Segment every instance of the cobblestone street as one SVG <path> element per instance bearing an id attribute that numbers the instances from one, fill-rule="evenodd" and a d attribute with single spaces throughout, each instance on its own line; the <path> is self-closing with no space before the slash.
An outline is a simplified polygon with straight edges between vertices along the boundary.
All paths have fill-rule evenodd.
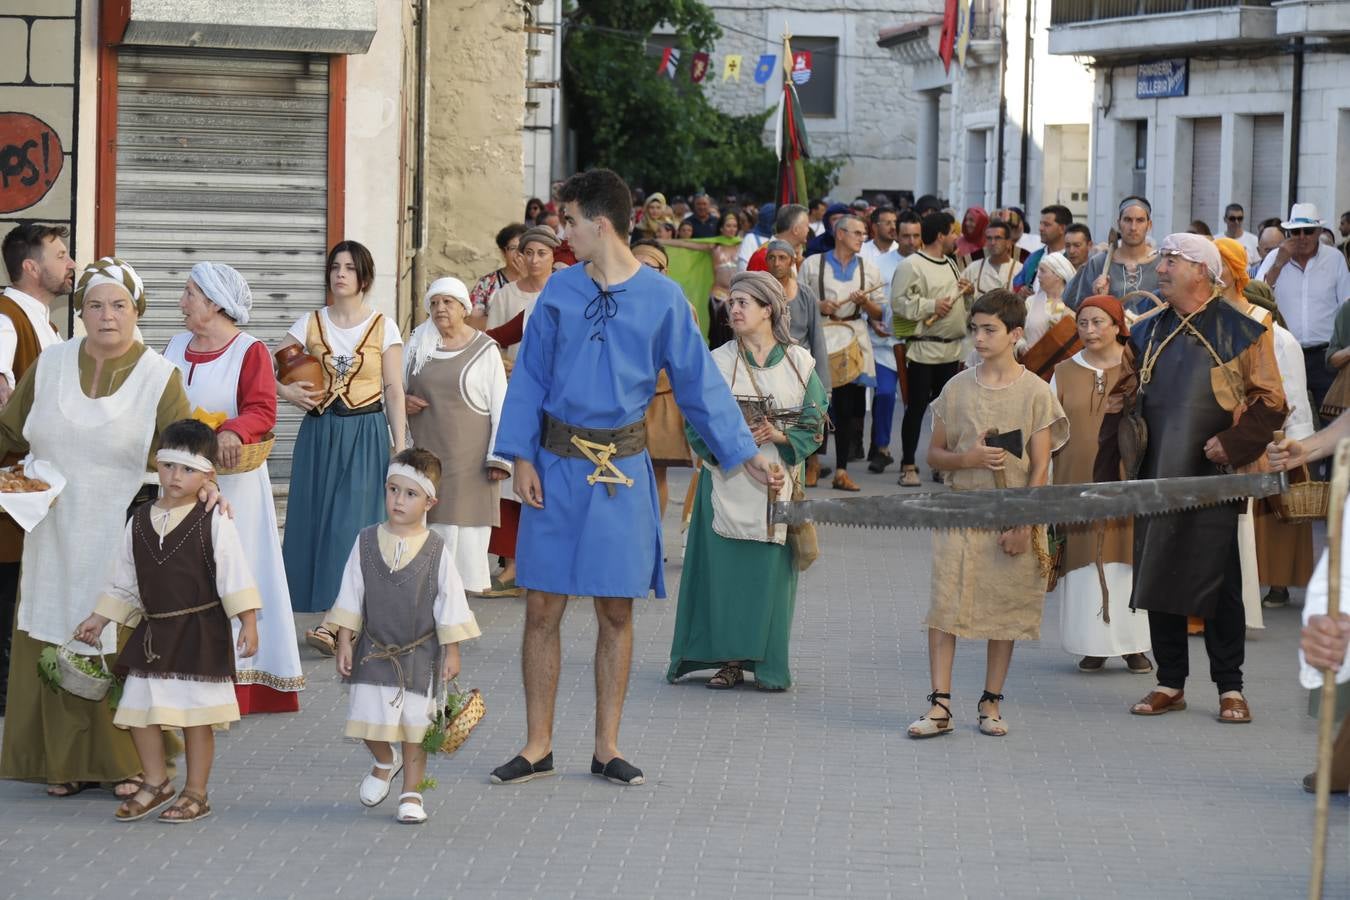
<path id="1" fill-rule="evenodd" d="M 687 480 L 676 475 L 667 522 L 671 601 L 639 601 L 633 675 L 620 744 L 645 771 L 647 785 L 624 790 L 588 775 L 593 701 L 590 661 L 595 629 L 588 603 L 578 601 L 567 616 L 555 753 L 561 776 L 520 786 L 491 786 L 486 773 L 515 754 L 525 733 L 518 653 L 523 601 L 475 600 L 484 636 L 465 647 L 463 682 L 484 691 L 489 716 L 459 754 L 431 762 L 440 787 L 427 796 L 431 820 L 419 829 L 393 823 L 394 800 L 365 811 L 355 796 L 368 756 L 360 745 L 341 739 L 345 702 L 329 662 L 304 649 L 308 685 L 299 715 L 250 717 L 220 738 L 211 790 L 215 816 L 185 828 L 116 823 L 109 793 L 91 791 L 71 800 L 48 800 L 37 786 L 0 782 L 0 895 L 7 897 L 525 897 L 765 897 L 772 896 L 1273 898 L 1303 895 L 1308 869 L 1313 803 L 1298 781 L 1312 766 L 1316 729 L 1296 680 L 1297 608 L 1267 611 L 1267 629 L 1248 640 L 1247 681 L 1255 718 L 1249 729 L 1221 726 L 1199 641 L 1192 642 L 1191 709 L 1151 720 L 1126 713 L 1151 683 L 1113 660 L 1104 674 L 1082 675 L 1058 644 L 1058 609 L 1047 607 L 1041 641 L 1018 646 L 1003 708 L 1013 733 L 1001 741 L 977 734 L 974 708 L 982 683 L 983 653 L 977 645 L 958 648 L 955 690 L 956 734 L 929 742 L 907 740 L 904 725 L 924 711 L 928 682 L 922 619 L 930 582 L 927 533 L 821 529 L 822 558 L 801 580 L 794 637 L 794 688 L 785 694 L 707 691 L 700 679 L 671 686 L 664 683 L 679 570 L 678 502 Z M 1346 800 L 1334 797 L 1327 896 L 1350 896 Z M 870 476 L 860 463 L 855 474 L 869 493 L 895 492 L 895 471 Z"/>

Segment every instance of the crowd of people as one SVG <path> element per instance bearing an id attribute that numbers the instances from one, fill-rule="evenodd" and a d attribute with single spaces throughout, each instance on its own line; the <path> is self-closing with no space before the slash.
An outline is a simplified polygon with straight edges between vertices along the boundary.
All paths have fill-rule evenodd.
<path id="1" fill-rule="evenodd" d="M 251 712 L 297 711 L 303 685 L 292 612 L 325 613 L 305 637 L 351 686 L 345 736 L 365 741 L 373 759 L 356 792 L 367 807 L 383 802 L 402 773 L 397 821 L 423 822 L 424 741 L 460 668 L 459 643 L 480 633 L 466 598 L 524 596 L 522 663 L 527 730 L 519 752 L 489 776 L 510 785 L 550 775 L 563 613 L 570 598 L 592 597 L 597 622 L 594 775 L 627 786 L 646 780 L 618 745 L 633 644 L 632 600 L 665 593 L 663 529 L 670 466 L 696 470 L 681 512 L 687 531 L 667 679 L 706 673 L 710 690 L 791 688 L 791 632 L 799 576 L 821 552 L 814 530 L 766 521 L 768 502 L 803 498 L 811 487 L 857 492 L 851 462 L 879 475 L 897 463 L 900 488 L 923 488 L 918 456 L 925 424 L 932 430 L 924 462 L 932 479 L 958 492 L 1315 465 L 1350 427 L 1349 414 L 1317 433 L 1319 413 L 1350 407 L 1350 270 L 1346 246 L 1326 246 L 1317 208 L 1304 202 L 1253 236 L 1235 203 L 1218 238 L 1200 225 L 1155 241 L 1149 201 L 1125 196 L 1104 244 L 1060 204 L 1042 208 L 1034 237 L 1022 208 L 952 210 L 936 198 L 773 205 L 735 198 L 639 196 L 612 171 L 575 174 L 495 234 L 502 262 L 472 284 L 448 274 L 431 282 L 410 332 L 371 305 L 374 258 L 358 241 L 342 240 L 327 253 L 327 305 L 298 318 L 274 354 L 248 332 L 252 289 L 230 265 L 205 261 L 193 267 L 179 299 L 186 329 L 158 353 L 140 340 L 147 293 L 131 262 L 109 256 L 78 269 L 62 228 L 22 224 L 3 239 L 10 285 L 0 297 L 0 453 L 49 463 L 65 477 L 60 501 L 27 533 L 3 519 L 0 570 L 7 704 L 0 777 L 43 783 L 52 797 L 110 786 L 120 820 L 205 818 L 215 728 Z M 1252 721 L 1243 678 L 1245 632 L 1311 580 L 1310 616 L 1327 574 L 1314 575 L 1311 528 L 1277 521 L 1264 501 L 1088 526 L 936 533 L 928 613 L 929 707 L 907 729 L 916 740 L 953 732 L 953 661 L 958 639 L 986 640 L 987 667 L 975 719 L 983 735 L 1006 737 L 1014 725 L 1001 704 L 1016 641 L 1038 638 L 1047 593 L 1057 598 L 1063 646 L 1084 673 L 1101 672 L 1113 658 L 1157 683 L 1129 712 L 1157 716 L 1187 707 L 1188 634 L 1202 630 L 1221 723 Z M 52 651 L 101 660 L 126 680 L 118 707 L 43 688 L 38 672 Z M 302 410 L 282 541 L 265 461 L 279 400 Z M 1313 615 L 1305 642 L 1310 662 L 1338 666 L 1350 626 Z M 673 251 L 706 255 L 712 287 L 693 297 L 668 275 Z M 51 305 L 70 293 L 84 334 L 64 342 L 49 323 Z M 172 787 L 178 729 L 187 747 L 186 786 Z M 1177 546 L 1197 539 L 1212 551 L 1177 559 Z M 902 419 L 897 461 L 891 425 Z"/>

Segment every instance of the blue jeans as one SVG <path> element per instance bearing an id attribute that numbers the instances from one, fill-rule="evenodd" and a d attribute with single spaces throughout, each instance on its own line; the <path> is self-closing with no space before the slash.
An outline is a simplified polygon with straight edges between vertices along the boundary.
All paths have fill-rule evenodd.
<path id="1" fill-rule="evenodd" d="M 897 396 L 898 379 L 895 371 L 878 364 L 876 368 L 876 385 L 874 393 L 872 409 L 871 450 L 889 449 L 892 437 L 892 428 Z"/>

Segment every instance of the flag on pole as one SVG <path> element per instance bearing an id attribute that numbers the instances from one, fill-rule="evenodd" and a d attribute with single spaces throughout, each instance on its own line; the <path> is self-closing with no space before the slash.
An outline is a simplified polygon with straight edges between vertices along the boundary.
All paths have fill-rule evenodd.
<path id="1" fill-rule="evenodd" d="M 774 54 L 764 54 L 760 56 L 754 75 L 755 82 L 759 84 L 766 84 L 771 78 L 775 69 L 776 57 Z"/>
<path id="2" fill-rule="evenodd" d="M 695 83 L 700 83 L 706 76 L 710 60 L 710 55 L 706 52 L 696 52 L 692 58 L 691 73 L 691 80 Z"/>
<path id="3" fill-rule="evenodd" d="M 779 165 L 775 201 L 780 206 L 790 203 L 807 203 L 807 195 L 804 161 L 810 155 L 799 101 L 793 81 L 797 64 L 790 50 L 789 39 L 784 35 L 784 54 L 783 93 L 776 116 L 776 139 L 775 144 Z"/>
<path id="4" fill-rule="evenodd" d="M 807 83 L 810 79 L 812 72 L 812 59 L 810 51 L 796 51 L 793 55 L 792 81 L 798 85 Z"/>
<path id="5" fill-rule="evenodd" d="M 665 48 L 663 51 L 660 66 L 658 72 L 673 79 L 675 75 L 679 62 L 680 52 L 679 48 Z"/>
<path id="6" fill-rule="evenodd" d="M 949 73 L 957 36 L 960 0 L 945 0 L 945 9 L 939 44 L 939 56 L 944 65 L 944 70 Z"/>
<path id="7" fill-rule="evenodd" d="M 725 58 L 722 76 L 722 81 L 734 80 L 740 82 L 742 57 L 741 55 L 727 55 Z"/>
<path id="8" fill-rule="evenodd" d="M 966 64 L 967 50 L 972 36 L 974 13 L 974 0 L 967 2 L 961 2 L 958 19 L 957 34 L 955 49 L 956 57 L 959 65 L 964 68 Z"/>

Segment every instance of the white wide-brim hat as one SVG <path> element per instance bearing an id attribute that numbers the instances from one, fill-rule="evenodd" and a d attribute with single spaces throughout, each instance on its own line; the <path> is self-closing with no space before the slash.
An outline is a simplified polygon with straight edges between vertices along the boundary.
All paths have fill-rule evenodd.
<path id="1" fill-rule="evenodd" d="M 1281 223 L 1281 227 L 1286 230 L 1321 227 L 1325 225 L 1315 204 L 1311 203 L 1294 203 L 1291 209 L 1289 220 Z"/>

